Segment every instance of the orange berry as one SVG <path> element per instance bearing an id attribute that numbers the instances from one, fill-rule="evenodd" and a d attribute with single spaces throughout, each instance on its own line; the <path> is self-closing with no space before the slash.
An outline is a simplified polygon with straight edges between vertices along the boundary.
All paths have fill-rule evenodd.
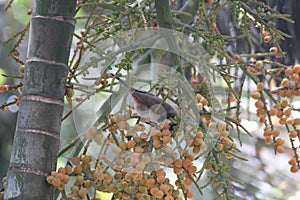
<path id="1" fill-rule="evenodd" d="M 273 108 L 272 109 L 271 108 L 269 112 L 270 116 L 274 116 L 277 115 L 278 111 L 277 109 Z"/>
<path id="2" fill-rule="evenodd" d="M 180 167 L 175 167 L 173 168 L 174 174 L 178 174 L 177 175 L 181 173 L 182 172 L 182 168 Z"/>
<path id="3" fill-rule="evenodd" d="M 132 140 L 130 140 L 129 142 L 128 140 L 127 147 L 129 149 L 134 148 L 135 144 L 136 143 Z"/>
<path id="4" fill-rule="evenodd" d="M 196 137 L 193 141 L 193 143 L 195 146 L 199 146 L 203 143 L 203 139 L 197 138 Z"/>
<path id="5" fill-rule="evenodd" d="M 212 30 L 216 30 L 217 29 L 217 25 L 214 21 L 210 26 Z"/>
<path id="6" fill-rule="evenodd" d="M 81 198 L 85 198 L 88 192 L 88 189 L 86 188 L 81 188 L 78 193 Z"/>
<path id="7" fill-rule="evenodd" d="M 169 123 L 164 123 L 164 124 L 162 128 L 164 130 L 169 130 L 170 126 Z"/>
<path id="8" fill-rule="evenodd" d="M 225 139 L 224 137 L 222 141 L 227 144 L 230 145 L 232 144 L 232 141 L 228 138 L 226 137 Z"/>
<path id="9" fill-rule="evenodd" d="M 171 134 L 170 130 L 169 129 L 166 129 L 162 130 L 161 134 L 162 132 L 162 136 L 170 136 Z"/>
<path id="10" fill-rule="evenodd" d="M 206 106 L 208 103 L 207 99 L 203 98 L 204 99 L 201 99 L 200 103 L 204 106 Z"/>
<path id="11" fill-rule="evenodd" d="M 172 138 L 169 136 L 165 136 L 162 138 L 163 146 L 165 146 L 172 141 Z"/>
<path id="12" fill-rule="evenodd" d="M 234 58 L 234 62 L 237 64 L 241 62 L 241 59 L 239 55 L 236 55 Z"/>
<path id="13" fill-rule="evenodd" d="M 65 174 L 66 172 L 65 168 L 61 167 L 58 169 L 59 174 L 60 173 Z"/>
<path id="14" fill-rule="evenodd" d="M 227 159 L 229 159 L 233 158 L 233 155 L 229 153 L 228 153 L 225 155 Z"/>
<path id="15" fill-rule="evenodd" d="M 271 145 L 273 141 L 272 137 L 265 137 L 265 143 L 269 145 L 270 143 Z"/>
<path id="16" fill-rule="evenodd" d="M 295 124 L 294 123 L 294 119 L 289 117 L 289 118 L 286 119 L 286 124 L 291 125 Z"/>
<path id="17" fill-rule="evenodd" d="M 52 174 L 50 175 L 55 177 L 57 174 L 57 172 L 56 171 L 52 171 L 51 173 Z"/>
<path id="18" fill-rule="evenodd" d="M 293 69 L 291 68 L 289 68 L 285 70 L 285 74 L 288 76 L 291 76 L 293 73 Z"/>
<path id="19" fill-rule="evenodd" d="M 281 102 L 280 103 L 281 108 L 284 108 L 288 106 L 288 104 L 287 100 L 284 100 Z"/>
<path id="20" fill-rule="evenodd" d="M 198 132 L 196 135 L 197 138 L 203 138 L 203 133 L 202 132 Z"/>
<path id="21" fill-rule="evenodd" d="M 164 194 L 162 190 L 157 190 L 154 195 L 156 198 L 162 198 Z"/>
<path id="22" fill-rule="evenodd" d="M 300 125 L 300 118 L 295 118 L 294 121 L 294 125 Z"/>
<path id="23" fill-rule="evenodd" d="M 293 95 L 293 90 L 289 90 L 291 89 L 287 90 L 286 90 L 285 94 L 287 98 L 291 98 Z"/>
<path id="24" fill-rule="evenodd" d="M 193 174 L 197 171 L 197 167 L 196 166 L 192 166 L 187 169 L 189 174 Z"/>
<path id="25" fill-rule="evenodd" d="M 189 159 L 187 159 L 183 161 L 182 164 L 184 168 L 187 168 L 192 165 L 192 161 Z"/>
<path id="26" fill-rule="evenodd" d="M 68 164 L 65 168 L 65 172 L 68 176 L 69 175 L 72 173 L 72 167 L 69 165 Z"/>
<path id="27" fill-rule="evenodd" d="M 134 149 L 135 154 L 136 153 L 139 153 L 140 154 L 144 152 L 144 149 L 142 147 L 138 146 L 137 145 Z"/>
<path id="28" fill-rule="evenodd" d="M 293 68 L 293 72 L 298 74 L 300 71 L 300 65 L 295 65 Z"/>
<path id="29" fill-rule="evenodd" d="M 285 109 L 284 107 L 283 113 L 284 115 L 289 116 L 291 115 L 291 107 L 286 107 Z"/>
<path id="30" fill-rule="evenodd" d="M 166 184 L 162 184 L 160 187 L 160 191 L 161 190 L 165 193 L 166 193 L 171 189 L 170 185 Z"/>
<path id="31" fill-rule="evenodd" d="M 286 96 L 286 91 L 284 90 L 280 90 L 279 93 L 280 97 L 285 98 Z"/>
<path id="32" fill-rule="evenodd" d="M 299 135 L 298 134 L 296 130 L 294 130 L 290 132 L 289 135 L 290 138 L 295 138 Z"/>
<path id="33" fill-rule="evenodd" d="M 146 181 L 148 186 L 153 187 L 154 186 L 156 182 L 154 178 L 148 178 L 150 179 L 146 179 L 148 180 Z"/>
<path id="34" fill-rule="evenodd" d="M 299 78 L 299 77 L 298 73 L 293 73 L 291 77 L 291 80 L 295 82 L 297 82 Z"/>
<path id="35" fill-rule="evenodd" d="M 288 161 L 289 166 L 290 165 L 296 165 L 297 163 L 296 159 L 294 157 L 292 158 Z"/>
<path id="36" fill-rule="evenodd" d="M 188 178 L 184 180 L 184 185 L 188 186 L 188 187 L 192 186 L 193 182 L 190 178 Z"/>
<path id="37" fill-rule="evenodd" d="M 253 99 L 260 99 L 261 98 L 261 94 L 259 92 L 255 92 L 251 95 Z"/>
<path id="38" fill-rule="evenodd" d="M 282 146 L 276 146 L 276 152 L 279 153 L 284 153 L 284 147 Z"/>
<path id="39" fill-rule="evenodd" d="M 102 181 L 100 180 L 104 180 L 105 175 L 102 173 L 100 173 L 99 175 L 98 173 L 97 180 Z"/>
<path id="40" fill-rule="evenodd" d="M 256 108 L 260 109 L 258 108 L 264 108 L 264 104 L 263 101 L 259 100 L 255 102 L 255 103 Z"/>
<path id="41" fill-rule="evenodd" d="M 264 137 L 268 137 L 272 136 L 272 134 L 271 130 L 265 130 L 263 135 Z"/>
<path id="42" fill-rule="evenodd" d="M 193 149 L 193 153 L 196 154 L 200 153 L 201 149 L 201 146 L 194 146 Z"/>
<path id="43" fill-rule="evenodd" d="M 153 195 L 158 191 L 160 190 L 156 187 L 152 187 L 150 190 L 150 193 Z"/>
<path id="44" fill-rule="evenodd" d="M 264 41 L 265 43 L 269 43 L 271 41 L 272 37 L 269 35 L 268 35 L 264 37 Z"/>
<path id="45" fill-rule="evenodd" d="M 280 131 L 278 129 L 274 129 L 272 132 L 273 137 L 278 137 L 280 135 Z"/>
<path id="46" fill-rule="evenodd" d="M 257 89 L 258 91 L 262 91 L 264 88 L 264 84 L 261 82 L 260 81 L 257 85 Z"/>
<path id="47" fill-rule="evenodd" d="M 76 179 L 76 185 L 82 185 L 84 183 L 84 179 L 83 176 L 77 176 Z"/>
<path id="48" fill-rule="evenodd" d="M 153 147 L 155 148 L 159 148 L 161 145 L 160 140 L 156 139 L 154 139 L 153 142 Z"/>
<path id="49" fill-rule="evenodd" d="M 63 180 L 64 176 L 64 174 L 59 172 L 60 173 L 57 173 L 56 177 L 60 179 L 61 180 Z"/>
<path id="50" fill-rule="evenodd" d="M 262 36 L 263 38 L 269 35 L 269 32 L 264 30 L 263 32 L 262 30 Z"/>
<path id="51" fill-rule="evenodd" d="M 183 167 L 182 166 L 182 161 L 178 159 L 179 160 L 174 161 L 173 166 L 179 168 Z"/>
<path id="52" fill-rule="evenodd" d="M 291 172 L 293 173 L 297 173 L 299 171 L 299 167 L 297 165 L 293 165 L 290 169 Z"/>
<path id="53" fill-rule="evenodd" d="M 281 85 L 284 87 L 289 87 L 289 80 L 286 78 L 285 78 L 281 81 Z"/>
<path id="54" fill-rule="evenodd" d="M 59 187 L 57 186 L 61 185 L 61 180 L 59 178 L 55 177 L 54 177 L 52 181 L 52 185 L 55 187 Z"/>
<path id="55" fill-rule="evenodd" d="M 278 138 L 276 141 L 276 143 L 278 146 L 282 146 L 285 142 L 282 138 Z"/>
<path id="56" fill-rule="evenodd" d="M 52 182 L 54 178 L 53 176 L 48 176 L 46 179 L 46 181 L 50 184 L 52 184 Z"/>
<path id="57" fill-rule="evenodd" d="M 56 187 L 58 189 L 56 190 L 63 191 L 65 188 L 66 187 L 62 184 Z"/>
<path id="58" fill-rule="evenodd" d="M 193 191 L 189 190 L 188 192 L 187 190 L 186 197 L 191 199 L 194 198 L 195 195 Z"/>
<path id="59" fill-rule="evenodd" d="M 81 173 L 82 171 L 82 167 L 80 165 L 76 165 L 74 169 L 74 173 L 77 175 Z"/>
<path id="60" fill-rule="evenodd" d="M 271 53 L 276 54 L 278 53 L 278 48 L 276 47 L 271 47 L 269 50 Z"/>
<path id="61" fill-rule="evenodd" d="M 127 144 L 123 141 L 122 140 L 119 144 L 120 149 L 123 150 L 127 149 Z"/>

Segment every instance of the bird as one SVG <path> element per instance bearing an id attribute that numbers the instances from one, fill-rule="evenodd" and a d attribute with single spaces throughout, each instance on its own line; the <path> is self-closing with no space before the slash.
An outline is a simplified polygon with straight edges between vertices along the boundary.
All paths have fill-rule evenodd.
<path id="1" fill-rule="evenodd" d="M 129 87 L 128 83 L 123 80 L 119 77 L 111 73 L 111 75 L 117 79 L 120 83 L 130 90 L 130 93 L 134 102 L 135 102 L 136 107 L 135 105 L 136 112 L 140 115 L 141 118 L 145 119 L 149 119 L 151 122 L 160 123 L 164 122 L 166 119 L 170 119 L 173 118 L 178 115 L 175 109 L 168 103 L 163 100 L 159 97 L 145 91 L 136 89 L 131 87 Z"/>

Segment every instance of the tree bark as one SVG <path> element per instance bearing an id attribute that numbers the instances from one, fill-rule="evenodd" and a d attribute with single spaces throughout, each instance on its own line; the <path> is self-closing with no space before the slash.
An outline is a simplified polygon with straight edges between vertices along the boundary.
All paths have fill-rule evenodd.
<path id="1" fill-rule="evenodd" d="M 68 63 L 69 55 L 75 23 L 73 18 L 75 13 L 76 5 L 76 0 L 35 0 L 33 6 L 31 20 L 31 27 L 29 37 L 29 43 L 24 78 L 24 87 L 18 115 L 17 126 L 14 139 L 13 149 L 7 176 L 7 187 L 5 191 L 5 199 L 35 199 L 39 200 L 44 199 L 53 199 L 53 187 L 46 183 L 46 177 L 52 171 L 56 169 L 57 153 L 58 155 L 61 121 L 64 104 L 63 102 L 65 90 L 65 80 L 68 74 Z"/>

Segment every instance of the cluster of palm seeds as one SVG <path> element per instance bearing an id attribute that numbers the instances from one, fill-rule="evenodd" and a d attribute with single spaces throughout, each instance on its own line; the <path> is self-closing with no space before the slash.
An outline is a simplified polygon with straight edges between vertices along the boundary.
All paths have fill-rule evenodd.
<path id="1" fill-rule="evenodd" d="M 269 107 L 264 92 L 265 88 L 264 83 L 261 82 L 257 84 L 257 91 L 252 94 L 252 98 L 256 100 L 255 105 L 256 109 L 256 114 L 259 118 L 260 123 L 266 124 L 265 125 L 264 131 L 263 135 L 265 139 L 266 144 L 274 144 L 276 149 L 276 153 L 284 153 L 286 147 L 284 147 L 285 142 L 284 138 L 288 138 L 292 146 L 294 152 L 294 156 L 289 163 L 292 163 L 291 172 L 297 172 L 299 168 L 299 158 L 296 152 L 296 147 L 293 146 L 294 140 L 299 137 L 299 132 L 300 118 L 297 117 L 292 113 L 298 111 L 287 101 L 300 96 L 300 92 L 299 90 L 300 84 L 300 80 L 299 76 L 300 72 L 300 65 L 296 65 L 285 69 L 285 77 L 281 79 L 281 83 L 279 87 L 273 86 L 269 92 L 274 95 L 278 95 L 282 98 L 273 105 Z M 287 135 L 279 129 L 279 125 L 285 126 L 289 134 Z M 292 161 L 296 161 L 295 165 Z"/>

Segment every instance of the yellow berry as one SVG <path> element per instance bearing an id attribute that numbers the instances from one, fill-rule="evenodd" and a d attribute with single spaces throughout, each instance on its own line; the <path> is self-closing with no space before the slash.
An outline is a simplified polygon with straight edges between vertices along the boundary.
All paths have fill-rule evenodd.
<path id="1" fill-rule="evenodd" d="M 25 70 L 25 65 L 21 65 L 19 69 L 19 72 L 22 74 L 24 74 Z"/>
<path id="2" fill-rule="evenodd" d="M 74 194 L 77 194 L 79 191 L 79 187 L 75 185 L 74 184 L 71 188 L 71 192 Z"/>

